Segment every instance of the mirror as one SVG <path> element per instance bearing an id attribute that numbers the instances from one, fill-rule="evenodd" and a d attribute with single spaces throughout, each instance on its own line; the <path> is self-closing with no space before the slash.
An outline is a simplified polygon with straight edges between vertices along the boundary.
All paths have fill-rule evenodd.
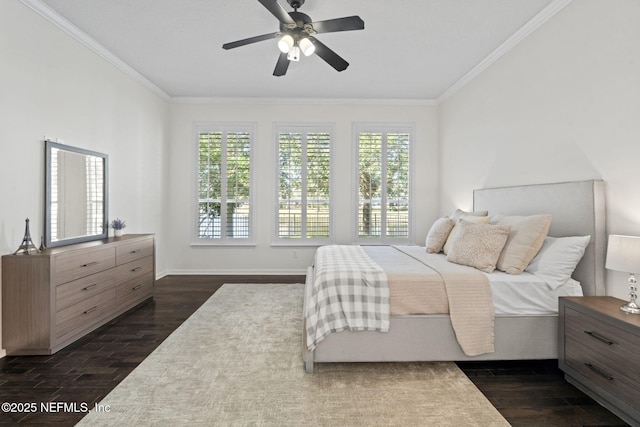
<path id="1" fill-rule="evenodd" d="M 46 161 L 45 174 L 45 246 L 52 247 L 87 241 L 107 238 L 108 228 L 108 155 L 45 140 L 45 157 Z"/>

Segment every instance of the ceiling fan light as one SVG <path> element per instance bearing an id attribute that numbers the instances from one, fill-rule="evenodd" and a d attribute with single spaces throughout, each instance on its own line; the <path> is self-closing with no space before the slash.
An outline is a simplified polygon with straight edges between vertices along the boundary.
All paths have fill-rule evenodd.
<path id="1" fill-rule="evenodd" d="M 310 39 L 306 38 L 302 38 L 299 43 L 299 46 L 305 56 L 308 56 L 314 53 L 315 49 L 315 45 L 314 44 Z"/>
<path id="2" fill-rule="evenodd" d="M 291 48 L 288 53 L 287 58 L 290 61 L 299 61 L 300 59 L 300 48 L 297 44 L 292 47 Z"/>
<path id="3" fill-rule="evenodd" d="M 293 37 L 287 34 L 282 37 L 278 42 L 278 47 L 280 51 L 284 53 L 288 53 L 293 46 L 294 45 L 294 41 Z"/>

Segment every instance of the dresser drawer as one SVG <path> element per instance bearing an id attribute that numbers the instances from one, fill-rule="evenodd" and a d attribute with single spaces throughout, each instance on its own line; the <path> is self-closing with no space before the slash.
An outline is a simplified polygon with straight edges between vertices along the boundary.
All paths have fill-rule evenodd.
<path id="1" fill-rule="evenodd" d="M 153 272 L 153 257 L 147 257 L 118 266 L 113 270 L 118 283 L 124 283 L 142 276 L 150 272 Z"/>
<path id="2" fill-rule="evenodd" d="M 111 247 L 100 248 L 84 251 L 76 251 L 58 255 L 54 259 L 56 275 L 53 279 L 55 286 L 64 283 L 106 270 L 115 266 L 115 248 Z"/>
<path id="3" fill-rule="evenodd" d="M 153 256 L 154 252 L 154 240 L 150 238 L 148 239 L 144 239 L 124 244 L 118 245 L 116 248 L 116 264 L 120 265 L 144 258 Z"/>
<path id="4" fill-rule="evenodd" d="M 105 291 L 56 313 L 56 336 L 59 340 L 69 333 L 74 333 L 90 327 L 112 312 L 115 306 L 115 288 Z"/>
<path id="5" fill-rule="evenodd" d="M 59 311 L 107 290 L 115 287 L 116 283 L 114 272 L 110 270 L 108 270 L 98 273 L 56 286 L 56 297 L 55 310 Z"/>
<path id="6" fill-rule="evenodd" d="M 153 292 L 154 279 L 153 272 L 149 272 L 133 280 L 118 285 L 116 289 L 116 304 L 119 306 L 125 306 L 132 305 L 138 302 L 140 302 L 152 296 Z"/>

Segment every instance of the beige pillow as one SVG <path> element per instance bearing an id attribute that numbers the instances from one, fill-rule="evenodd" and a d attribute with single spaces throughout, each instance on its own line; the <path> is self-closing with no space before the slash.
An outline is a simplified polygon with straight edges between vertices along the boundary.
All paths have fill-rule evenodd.
<path id="1" fill-rule="evenodd" d="M 444 253 L 448 255 L 450 248 L 451 250 L 451 245 L 457 233 L 457 229 L 459 224 L 462 219 L 469 222 L 486 224 L 489 223 L 490 219 L 488 216 L 479 216 L 468 213 L 462 213 L 450 233 L 444 246 Z"/>
<path id="2" fill-rule="evenodd" d="M 465 220 L 459 220 L 457 225 L 458 231 L 455 237 L 450 251 L 447 256 L 447 260 L 454 263 L 470 266 L 490 274 L 496 267 L 496 263 L 507 240 L 511 227 L 498 225 L 472 223 Z"/>
<path id="3" fill-rule="evenodd" d="M 492 219 L 491 224 L 510 226 L 511 230 L 504 248 L 497 263 L 497 269 L 505 272 L 509 274 L 521 274 L 539 251 L 549 230 L 552 218 L 551 215 L 533 215 L 529 216 L 499 216 Z"/>
<path id="4" fill-rule="evenodd" d="M 437 253 L 441 251 L 451 231 L 455 224 L 454 220 L 447 217 L 442 217 L 435 221 L 430 230 L 426 238 L 425 246 L 428 253 Z"/>

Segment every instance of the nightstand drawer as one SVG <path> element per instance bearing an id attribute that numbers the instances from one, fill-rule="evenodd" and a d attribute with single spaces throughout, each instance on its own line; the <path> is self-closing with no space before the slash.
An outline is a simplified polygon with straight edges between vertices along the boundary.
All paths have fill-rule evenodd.
<path id="1" fill-rule="evenodd" d="M 577 311 L 570 308 L 565 309 L 565 334 L 567 338 L 571 338 L 579 342 L 590 348 L 595 352 L 605 354 L 609 357 L 619 361 L 624 364 L 627 362 L 635 361 L 640 353 L 640 337 L 636 335 Z"/>
<path id="2" fill-rule="evenodd" d="M 637 387 L 640 377 L 637 371 L 636 359 L 625 359 L 616 353 L 615 348 L 605 351 L 595 348 L 593 344 L 586 345 L 585 340 L 577 340 L 567 337 L 565 342 L 566 348 L 566 364 L 583 376 L 586 380 L 599 387 L 604 391 L 618 398 L 633 407 L 640 407 L 640 396 Z"/>
<path id="3" fill-rule="evenodd" d="M 640 372 L 637 368 L 638 356 L 640 352 L 640 337 L 583 313 L 568 307 L 565 310 L 565 364 L 579 373 L 588 381 L 599 387 L 605 392 L 615 396 L 632 406 L 640 406 L 640 397 L 637 388 L 640 383 Z"/>

